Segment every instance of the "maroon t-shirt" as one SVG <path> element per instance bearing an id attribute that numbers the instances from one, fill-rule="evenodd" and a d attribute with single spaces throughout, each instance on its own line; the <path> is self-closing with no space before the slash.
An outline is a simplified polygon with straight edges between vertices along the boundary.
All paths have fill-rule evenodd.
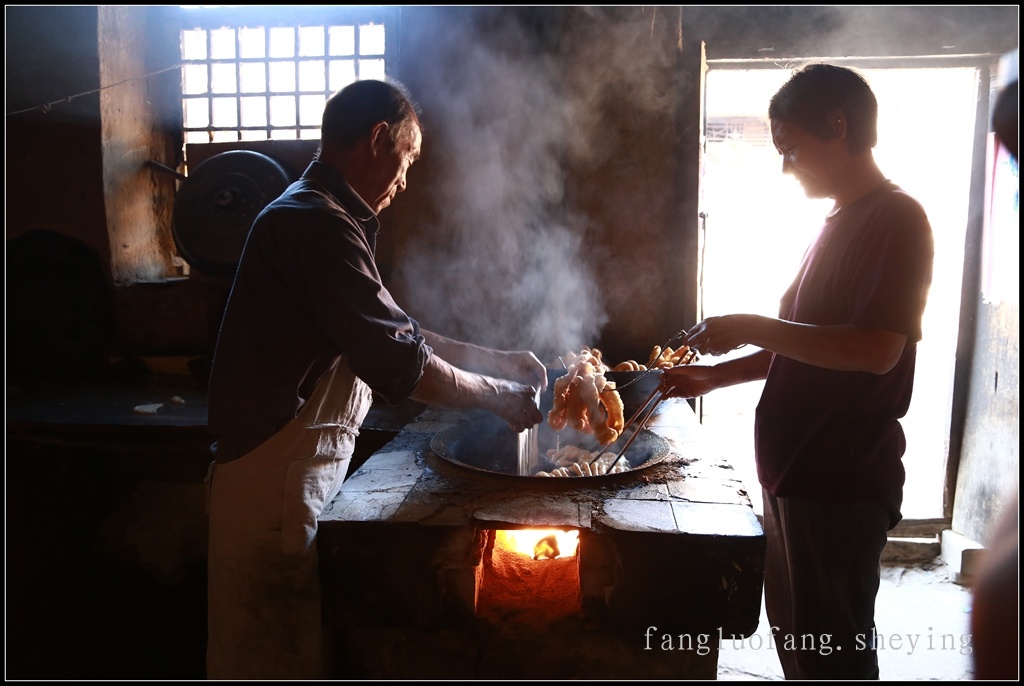
<path id="1" fill-rule="evenodd" d="M 907 343 L 898 364 L 886 374 L 830 370 L 774 354 L 755 418 L 756 461 L 760 483 L 773 495 L 839 502 L 860 502 L 884 498 L 903 486 L 905 475 L 902 459 L 907 444 L 899 419 L 906 414 L 912 395 L 917 343 L 921 338 L 922 317 L 931 282 L 934 248 L 930 224 L 921 205 L 896 185 L 886 181 L 877 188 L 828 219 L 806 253 L 795 279 L 781 300 L 779 316 L 783 320 L 816 325 L 853 324 L 867 328 L 879 328 L 907 335 Z"/>

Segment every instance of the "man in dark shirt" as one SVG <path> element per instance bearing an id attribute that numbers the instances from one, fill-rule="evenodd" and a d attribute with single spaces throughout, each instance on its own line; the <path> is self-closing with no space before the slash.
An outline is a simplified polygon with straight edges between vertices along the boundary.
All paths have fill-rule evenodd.
<path id="1" fill-rule="evenodd" d="M 877 679 L 879 674 L 874 642 L 874 607 L 886 532 L 900 521 L 906 440 L 899 422 L 910 404 L 923 313 L 931 282 L 934 247 L 930 224 L 920 204 L 882 175 L 870 152 L 877 140 L 877 102 L 868 84 L 854 70 L 819 63 L 798 70 L 773 98 L 768 108 L 774 144 L 783 157 L 783 172 L 794 174 L 811 198 L 833 198 L 835 203 L 781 302 L 778 319 L 743 313 L 709 318 L 692 328 L 684 343 L 704 354 L 719 355 L 748 344 L 760 350 L 713 366 L 693 365 L 667 370 L 663 382 L 672 397 L 694 397 L 737 383 L 766 380 L 755 416 L 755 458 L 764 499 L 764 526 L 767 540 L 765 598 L 773 639 L 787 679 Z"/>
<path id="2" fill-rule="evenodd" d="M 372 391 L 392 404 L 410 398 L 429 405 L 489 410 L 518 432 L 543 420 L 536 398 L 546 383 L 546 369 L 532 353 L 498 351 L 455 341 L 425 330 L 402 310 L 382 283 L 375 259 L 379 214 L 406 185 L 406 172 L 419 155 L 422 135 L 415 106 L 399 84 L 363 79 L 334 94 L 325 105 L 320 151 L 303 175 L 257 217 L 247 239 L 221 325 L 209 387 L 209 426 L 218 438 L 207 482 L 210 514 L 207 677 L 213 679 L 313 679 L 325 677 L 316 545 L 317 518 L 344 480 L 358 431 L 370 405 Z"/>

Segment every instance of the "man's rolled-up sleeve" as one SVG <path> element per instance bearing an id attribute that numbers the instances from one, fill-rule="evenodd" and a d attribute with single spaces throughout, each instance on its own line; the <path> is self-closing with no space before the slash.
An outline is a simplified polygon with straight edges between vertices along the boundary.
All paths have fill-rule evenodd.
<path id="1" fill-rule="evenodd" d="M 390 404 L 396 404 L 410 397 L 422 377 L 424 368 L 432 353 L 431 347 L 426 343 L 415 320 L 409 319 L 413 326 L 413 332 L 397 331 L 392 340 L 383 339 L 383 348 L 376 345 L 379 341 L 375 338 L 367 338 L 368 347 L 355 347 L 349 351 L 349 363 L 352 371 L 364 381 L 374 391 Z"/>
<path id="2" fill-rule="evenodd" d="M 370 250 L 358 232 L 339 231 L 336 227 L 329 227 L 329 236 L 323 237 L 330 247 L 306 256 L 314 265 L 309 273 L 320 275 L 310 286 L 309 298 L 320 326 L 337 352 L 348 355 L 350 368 L 369 386 L 389 403 L 397 403 L 409 397 L 419 382 L 426 364 L 433 352 L 421 333 L 419 324 L 398 305 L 382 282 Z"/>

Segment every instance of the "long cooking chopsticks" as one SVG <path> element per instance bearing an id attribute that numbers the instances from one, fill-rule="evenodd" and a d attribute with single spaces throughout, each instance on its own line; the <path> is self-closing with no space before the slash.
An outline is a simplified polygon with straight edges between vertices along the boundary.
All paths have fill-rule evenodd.
<path id="1" fill-rule="evenodd" d="M 632 434 L 620 450 L 615 459 L 608 467 L 609 473 L 622 458 L 629 447 L 646 424 L 661 401 L 663 397 L 660 386 L 657 386 L 624 426 L 621 433 L 625 433 L 635 422 L 636 426 Z M 592 459 L 590 463 L 591 465 L 599 459 L 601 453 L 598 451 L 599 455 Z M 637 418 L 643 415 L 643 419 L 637 422 Z"/>

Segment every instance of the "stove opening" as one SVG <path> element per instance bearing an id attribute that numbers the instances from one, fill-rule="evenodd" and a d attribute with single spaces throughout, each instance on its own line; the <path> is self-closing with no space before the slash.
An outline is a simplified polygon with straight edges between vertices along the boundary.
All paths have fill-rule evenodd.
<path id="1" fill-rule="evenodd" d="M 500 622 L 545 622 L 581 614 L 581 598 L 579 568 L 579 532 L 575 530 L 544 529 L 486 530 L 486 542 L 482 563 L 478 569 L 477 615 L 490 620 Z"/>

